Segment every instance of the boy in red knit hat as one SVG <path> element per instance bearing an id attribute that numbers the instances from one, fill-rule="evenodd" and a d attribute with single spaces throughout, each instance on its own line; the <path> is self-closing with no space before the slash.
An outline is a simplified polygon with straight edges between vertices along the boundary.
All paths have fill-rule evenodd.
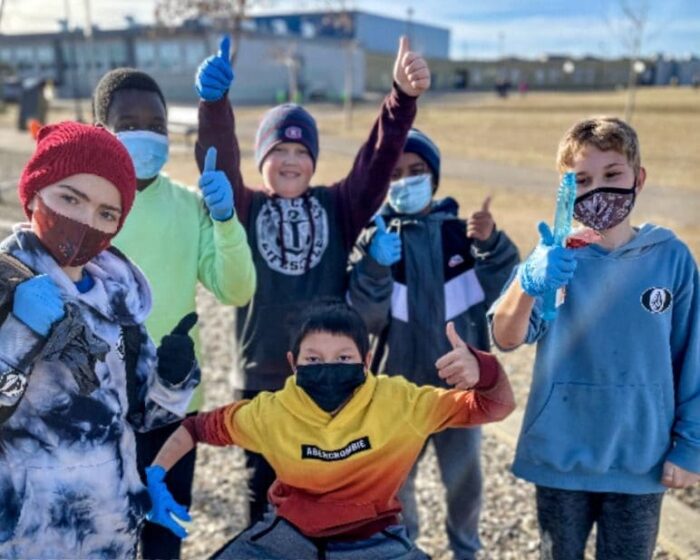
<path id="1" fill-rule="evenodd" d="M 142 325 L 151 307 L 150 289 L 141 272 L 123 255 L 108 246 L 123 224 L 134 200 L 136 181 L 129 154 L 117 138 L 103 128 L 68 122 L 44 127 L 38 134 L 36 150 L 22 174 L 18 188 L 19 198 L 31 223 L 16 226 L 14 233 L 0 244 L 0 496 L 0 558 L 40 558 L 135 557 L 138 531 L 148 499 L 136 469 L 134 431 L 144 431 L 182 418 L 199 376 L 192 343 L 187 334 L 197 316 L 186 316 L 157 351 Z"/>

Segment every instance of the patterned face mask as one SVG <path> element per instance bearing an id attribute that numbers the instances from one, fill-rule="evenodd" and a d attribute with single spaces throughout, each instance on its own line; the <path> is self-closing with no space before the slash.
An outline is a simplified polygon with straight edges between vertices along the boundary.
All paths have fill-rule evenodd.
<path id="1" fill-rule="evenodd" d="M 573 213 L 576 220 L 582 224 L 596 231 L 603 231 L 613 228 L 624 220 L 629 214 L 634 206 L 636 195 L 636 179 L 634 184 L 630 189 L 607 187 L 599 187 L 576 198 Z"/>

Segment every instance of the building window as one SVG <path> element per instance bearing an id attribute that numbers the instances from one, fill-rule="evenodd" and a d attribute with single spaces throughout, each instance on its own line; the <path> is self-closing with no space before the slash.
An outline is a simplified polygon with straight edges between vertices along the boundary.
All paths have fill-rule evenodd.
<path id="1" fill-rule="evenodd" d="M 543 85 L 545 82 L 545 78 L 546 78 L 544 69 L 539 68 L 535 70 L 535 83 L 539 85 Z"/>
<path id="2" fill-rule="evenodd" d="M 155 46 L 151 43 L 138 43 L 136 46 L 136 63 L 138 67 L 145 69 L 152 69 L 155 65 Z"/>
<path id="3" fill-rule="evenodd" d="M 180 42 L 174 41 L 166 41 L 159 44 L 159 65 L 161 69 L 168 70 L 176 70 L 180 69 L 182 61 L 182 56 L 180 46 Z"/>
<path id="4" fill-rule="evenodd" d="M 274 34 L 279 35 L 288 35 L 288 27 L 287 22 L 283 19 L 274 19 L 271 23 L 272 29 Z"/>
<path id="5" fill-rule="evenodd" d="M 199 41 L 187 41 L 183 43 L 185 66 L 188 68 L 196 68 L 208 54 L 203 39 Z"/>

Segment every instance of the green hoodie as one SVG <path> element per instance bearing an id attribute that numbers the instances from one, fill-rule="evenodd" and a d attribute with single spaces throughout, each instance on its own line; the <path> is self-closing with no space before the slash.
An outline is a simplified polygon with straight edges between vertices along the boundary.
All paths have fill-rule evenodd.
<path id="1" fill-rule="evenodd" d="M 113 244 L 131 258 L 145 273 L 153 291 L 153 309 L 146 322 L 149 333 L 157 345 L 164 335 L 168 334 L 185 314 L 195 310 L 196 285 L 199 280 L 223 304 L 240 306 L 247 303 L 255 292 L 256 276 L 245 231 L 236 217 L 224 222 L 215 221 L 211 219 L 199 193 L 171 180 L 166 174 L 160 174 L 156 180 L 144 190 L 137 193 L 134 205 L 123 227 Z M 201 384 L 190 404 L 190 412 L 199 409 L 202 403 Z M 201 348 L 198 330 L 196 326 L 191 333 L 198 359 L 201 363 Z"/>

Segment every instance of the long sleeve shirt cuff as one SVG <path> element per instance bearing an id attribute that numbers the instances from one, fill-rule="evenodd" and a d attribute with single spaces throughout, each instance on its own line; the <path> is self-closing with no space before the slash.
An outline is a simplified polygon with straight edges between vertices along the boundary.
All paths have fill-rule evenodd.
<path id="1" fill-rule="evenodd" d="M 478 350 L 468 345 L 468 348 L 478 362 L 480 375 L 479 380 L 473 389 L 483 391 L 491 389 L 497 384 L 499 376 L 499 371 L 500 367 L 497 358 L 490 353 Z"/>

